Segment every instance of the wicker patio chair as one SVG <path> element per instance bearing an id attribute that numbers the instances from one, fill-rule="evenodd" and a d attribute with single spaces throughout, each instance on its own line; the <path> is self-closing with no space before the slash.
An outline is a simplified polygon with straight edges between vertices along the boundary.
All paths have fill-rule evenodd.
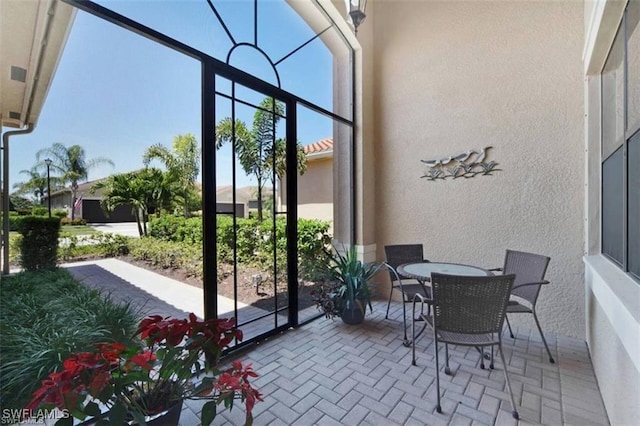
<path id="1" fill-rule="evenodd" d="M 415 294 L 420 294 L 430 299 L 430 289 L 417 281 L 404 276 L 397 272 L 397 267 L 405 263 L 424 262 L 430 262 L 424 258 L 422 244 L 402 244 L 400 245 L 386 245 L 385 249 L 386 265 L 390 275 L 391 285 L 387 309 L 385 317 L 387 320 L 394 289 L 401 292 L 403 303 L 403 314 L 404 342 L 407 347 L 409 343 L 407 336 L 406 303 L 411 303 Z"/>
<path id="2" fill-rule="evenodd" d="M 507 308 L 507 314 L 518 313 L 528 313 L 532 314 L 551 363 L 555 362 L 553 358 L 539 322 L 536 312 L 536 305 L 541 287 L 550 283 L 544 279 L 550 258 L 542 255 L 512 250 L 507 250 L 503 268 L 497 268 L 492 270 L 503 271 L 504 274 L 515 274 L 516 278 L 511 293 L 512 297 Z M 506 321 L 510 334 L 511 338 L 515 338 L 510 325 L 508 317 L 507 316 Z"/>
<path id="3" fill-rule="evenodd" d="M 493 346 L 498 346 L 512 406 L 512 414 L 515 419 L 520 418 L 516 408 L 502 347 L 502 331 L 508 302 L 515 275 L 482 276 L 478 277 L 451 275 L 432 273 L 431 280 L 432 299 L 427 299 L 420 295 L 415 295 L 412 312 L 416 313 L 416 304 L 432 304 L 432 317 L 421 312 L 420 317 L 433 328 L 436 366 L 437 404 L 437 413 L 443 412 L 441 408 L 438 343 L 445 343 L 445 373 L 450 375 L 449 363 L 448 344 L 478 347 L 491 346 L 491 361 L 490 368 L 494 368 L 493 358 L 494 354 Z M 415 353 L 415 329 L 416 317 L 412 322 L 412 363 L 416 366 Z M 481 367 L 484 367 L 483 355 L 480 355 Z"/>

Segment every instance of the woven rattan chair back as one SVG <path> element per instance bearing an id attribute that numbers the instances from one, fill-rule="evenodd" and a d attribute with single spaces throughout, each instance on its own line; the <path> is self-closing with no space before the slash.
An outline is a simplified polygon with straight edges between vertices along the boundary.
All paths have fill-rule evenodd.
<path id="1" fill-rule="evenodd" d="M 433 313 L 435 330 L 466 334 L 476 334 L 501 333 L 511 290 L 514 280 L 514 275 L 485 276 L 477 277 L 448 275 L 432 273 L 431 280 L 433 299 Z"/>
<path id="2" fill-rule="evenodd" d="M 391 283 L 389 296 L 385 318 L 389 319 L 389 311 L 392 299 L 393 291 L 396 290 L 402 292 L 403 326 L 404 344 L 408 346 L 407 332 L 406 309 L 405 304 L 409 303 L 413 300 L 414 294 L 419 293 L 430 298 L 430 294 L 423 284 L 419 283 L 412 279 L 407 282 L 401 282 L 408 278 L 401 275 L 397 270 L 400 265 L 408 263 L 425 262 L 429 262 L 423 259 L 423 246 L 420 244 L 402 244 L 398 245 L 385 245 L 385 252 L 386 262 Z"/>
<path id="3" fill-rule="evenodd" d="M 542 255 L 512 250 L 506 250 L 505 263 L 503 268 L 504 274 L 515 274 L 516 277 L 512 294 L 522 298 L 534 306 L 536 302 L 540 291 L 541 285 L 529 285 L 518 288 L 520 284 L 540 282 L 544 279 L 550 258 Z"/>
<path id="4" fill-rule="evenodd" d="M 423 246 L 420 244 L 402 244 L 400 245 L 385 245 L 385 253 L 386 261 L 393 269 L 397 271 L 398 266 L 406 263 L 423 262 Z M 395 281 L 396 277 L 389 271 L 391 281 Z"/>

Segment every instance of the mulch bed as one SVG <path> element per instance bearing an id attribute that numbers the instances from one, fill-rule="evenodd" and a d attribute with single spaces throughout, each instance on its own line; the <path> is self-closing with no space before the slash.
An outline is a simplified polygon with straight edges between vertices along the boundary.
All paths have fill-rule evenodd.
<path id="1" fill-rule="evenodd" d="M 238 265 L 236 293 L 238 301 L 250 305 L 269 311 L 274 311 L 275 302 L 275 295 L 277 292 L 277 308 L 283 308 L 289 305 L 286 283 L 279 282 L 274 286 L 273 277 L 257 268 Z M 190 275 L 179 269 L 167 269 L 151 265 L 146 262 L 134 260 L 131 256 L 119 257 L 119 259 L 176 280 L 203 289 L 203 283 L 200 278 Z M 217 293 L 230 299 L 234 299 L 234 280 L 233 269 L 231 265 L 225 265 L 221 268 L 224 277 L 218 284 Z M 321 283 L 301 281 L 298 290 L 298 298 L 299 310 L 315 305 L 311 293 L 313 289 L 318 287 Z M 262 275 L 262 284 L 256 288 L 253 284 L 253 275 Z"/>

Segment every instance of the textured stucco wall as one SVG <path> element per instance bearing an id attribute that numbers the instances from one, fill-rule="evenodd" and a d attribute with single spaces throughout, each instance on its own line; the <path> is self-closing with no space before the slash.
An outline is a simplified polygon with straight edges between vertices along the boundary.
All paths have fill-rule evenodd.
<path id="1" fill-rule="evenodd" d="M 313 219 L 318 219 L 333 222 L 333 162 L 331 157 L 308 161 L 306 173 L 298 178 L 298 216 L 302 218 Z"/>
<path id="2" fill-rule="evenodd" d="M 333 203 L 334 199 L 333 172 L 333 163 L 332 158 L 322 158 L 308 161 L 305 173 L 297 178 L 298 190 L 298 217 L 309 219 L 316 219 L 328 221 L 333 224 L 334 221 Z M 287 203 L 287 199 L 286 195 L 287 187 L 287 181 L 286 176 L 279 180 L 278 204 L 282 210 Z M 330 230 L 334 231 L 333 225 Z"/>
<path id="3" fill-rule="evenodd" d="M 553 283 L 542 292 L 538 308 L 544 329 L 584 338 L 583 210 L 584 206 L 584 99 L 582 51 L 583 46 L 584 6 L 581 2 L 420 2 L 398 1 L 394 2 L 371 2 L 375 10 L 374 29 L 376 188 L 376 241 L 381 259 L 385 243 L 423 242 L 426 256 L 432 260 L 467 263 L 489 267 L 502 265 L 505 248 L 536 252 L 552 257 L 547 277 Z M 419 160 L 442 157 L 491 145 L 490 160 L 498 161 L 501 170 L 490 176 L 432 182 L 419 178 L 425 170 Z M 535 327 L 529 315 L 522 318 L 525 328 Z"/>

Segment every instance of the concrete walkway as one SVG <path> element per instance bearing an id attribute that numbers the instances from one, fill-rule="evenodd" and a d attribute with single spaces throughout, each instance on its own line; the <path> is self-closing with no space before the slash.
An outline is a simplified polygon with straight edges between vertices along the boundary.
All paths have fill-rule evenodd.
<path id="1" fill-rule="evenodd" d="M 204 319 L 203 290 L 117 259 L 103 259 L 71 263 L 61 265 L 86 285 L 100 289 L 110 294 L 116 300 L 137 303 L 146 314 L 157 314 L 184 317 L 185 313 L 192 312 Z M 232 299 L 218 295 L 218 314 L 222 316 L 234 312 L 234 304 Z M 242 310 L 242 318 L 265 315 L 266 311 L 238 302 L 238 311 Z"/>

